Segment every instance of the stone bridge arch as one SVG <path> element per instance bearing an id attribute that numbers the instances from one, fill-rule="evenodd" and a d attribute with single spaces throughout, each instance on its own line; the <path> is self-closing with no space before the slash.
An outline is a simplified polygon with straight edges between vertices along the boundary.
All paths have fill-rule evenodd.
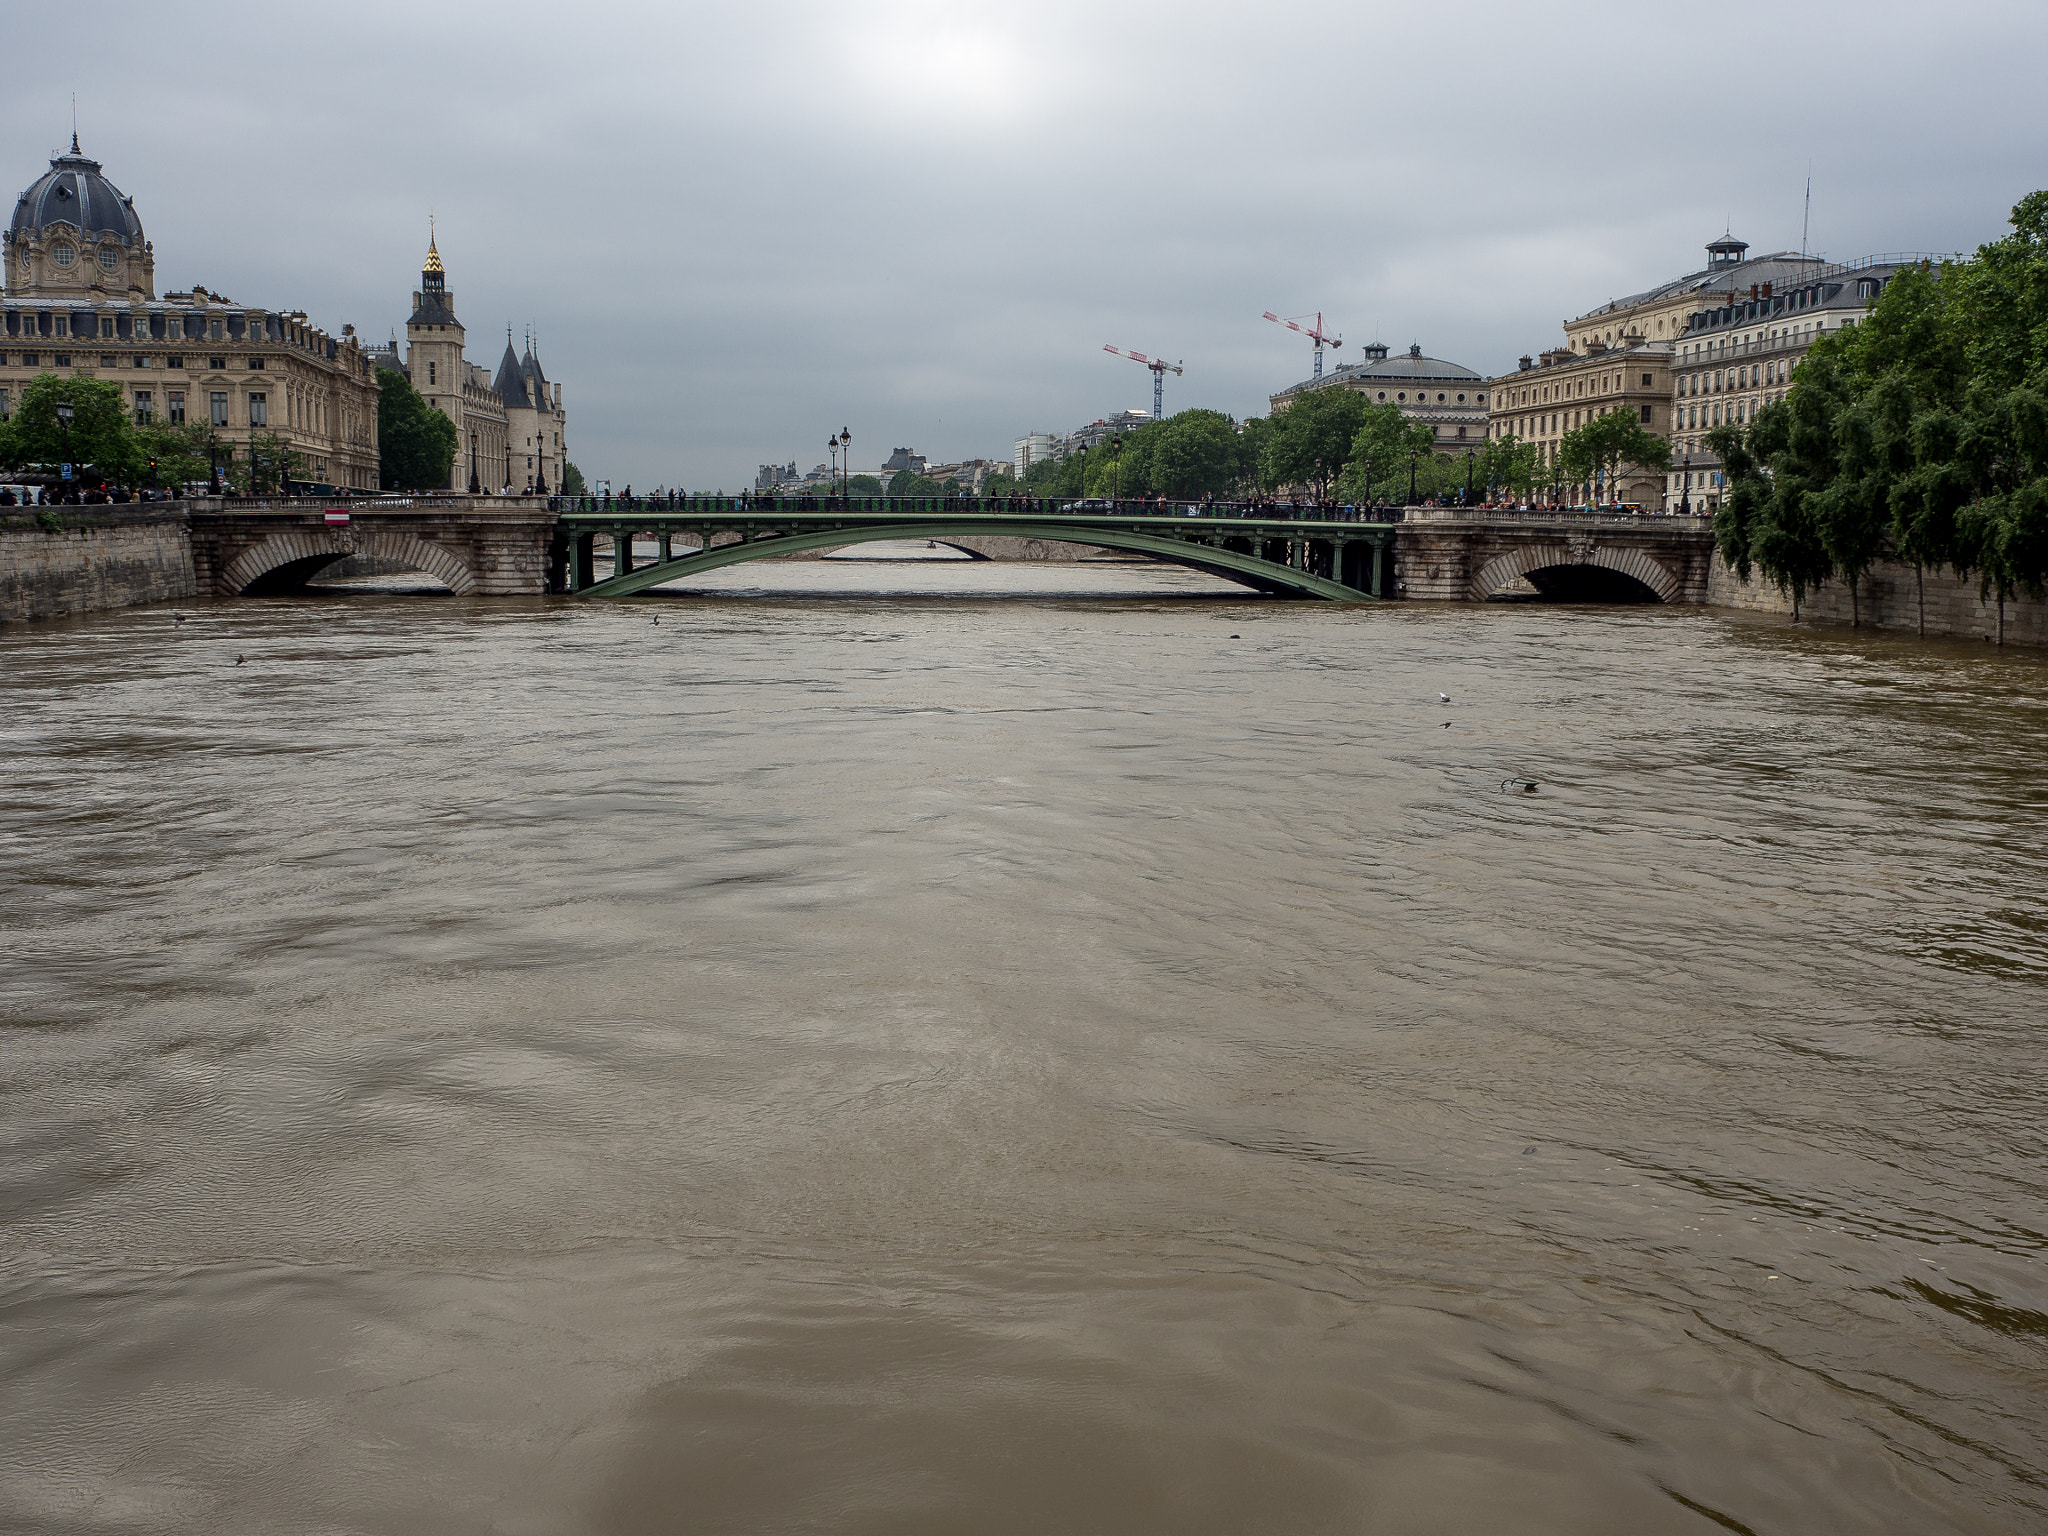
<path id="1" fill-rule="evenodd" d="M 1562 567 L 1605 569 L 1633 579 L 1654 594 L 1659 603 L 1677 602 L 1683 591 L 1681 578 L 1643 548 L 1575 543 L 1527 544 L 1497 555 L 1483 564 L 1471 580 L 1470 595 L 1473 600 L 1485 602 L 1536 572 Z"/>
<path id="2" fill-rule="evenodd" d="M 465 561 L 448 549 L 397 531 L 342 528 L 302 528 L 274 534 L 238 554 L 223 567 L 216 584 L 220 596 L 297 590 L 327 565 L 355 555 L 397 561 L 441 579 L 457 596 L 475 591 L 480 583 Z"/>

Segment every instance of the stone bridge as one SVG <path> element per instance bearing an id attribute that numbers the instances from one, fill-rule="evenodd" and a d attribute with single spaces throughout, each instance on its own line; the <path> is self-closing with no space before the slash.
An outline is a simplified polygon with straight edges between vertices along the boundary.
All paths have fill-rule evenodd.
<path id="1" fill-rule="evenodd" d="M 1482 601 L 1531 596 L 1569 600 L 1706 604 L 1714 548 L 1710 516 L 1614 516 L 1553 511 L 1511 511 L 1411 508 L 1400 526 L 1394 557 L 1394 595 L 1412 600 Z"/>
<path id="2" fill-rule="evenodd" d="M 442 497 L 392 498 L 347 501 L 204 499 L 191 502 L 187 515 L 198 591 L 223 597 L 295 591 L 327 566 L 357 556 L 388 561 L 433 575 L 458 594 L 489 596 L 539 595 L 547 590 L 548 554 L 557 518 L 545 498 Z"/>

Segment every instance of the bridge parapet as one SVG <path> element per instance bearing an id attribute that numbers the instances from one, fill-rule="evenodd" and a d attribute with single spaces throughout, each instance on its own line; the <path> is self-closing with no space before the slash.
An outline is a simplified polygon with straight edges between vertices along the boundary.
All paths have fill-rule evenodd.
<path id="1" fill-rule="evenodd" d="M 547 590 L 548 553 L 556 519 L 543 498 L 458 497 L 328 500 L 198 499 L 188 505 L 194 563 L 200 590 L 226 597 L 253 590 L 291 590 L 326 566 L 353 556 L 367 556 L 405 563 L 440 578 L 453 592 L 483 596 L 539 596 Z"/>

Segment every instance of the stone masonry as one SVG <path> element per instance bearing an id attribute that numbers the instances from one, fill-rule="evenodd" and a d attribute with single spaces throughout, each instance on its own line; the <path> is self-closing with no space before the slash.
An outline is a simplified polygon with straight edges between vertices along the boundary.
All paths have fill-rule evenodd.
<path id="1" fill-rule="evenodd" d="M 28 508 L 6 509 L 0 519 L 0 623 L 189 598 L 199 592 L 184 508 L 174 503 L 132 506 L 47 508 L 42 514 Z"/>

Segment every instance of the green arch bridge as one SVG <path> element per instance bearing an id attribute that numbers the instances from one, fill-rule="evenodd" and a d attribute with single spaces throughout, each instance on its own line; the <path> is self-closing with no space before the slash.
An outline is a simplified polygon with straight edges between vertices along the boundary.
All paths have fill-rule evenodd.
<path id="1" fill-rule="evenodd" d="M 1233 507 L 1178 514 L 1155 507 L 1010 510 L 1017 502 L 907 498 L 857 498 L 821 509 L 789 498 L 690 498 L 667 503 L 564 512 L 557 522 L 550 556 L 550 587 L 582 596 L 623 597 L 687 576 L 762 558 L 885 540 L 1003 537 L 1073 543 L 1140 554 L 1213 574 L 1273 595 L 1346 601 L 1384 597 L 1389 590 L 1394 525 L 1312 517 L 1303 513 L 1251 514 Z M 598 579 L 596 545 L 607 536 L 614 547 L 614 571 Z M 633 542 L 650 537 L 658 550 L 651 563 L 636 565 Z"/>

